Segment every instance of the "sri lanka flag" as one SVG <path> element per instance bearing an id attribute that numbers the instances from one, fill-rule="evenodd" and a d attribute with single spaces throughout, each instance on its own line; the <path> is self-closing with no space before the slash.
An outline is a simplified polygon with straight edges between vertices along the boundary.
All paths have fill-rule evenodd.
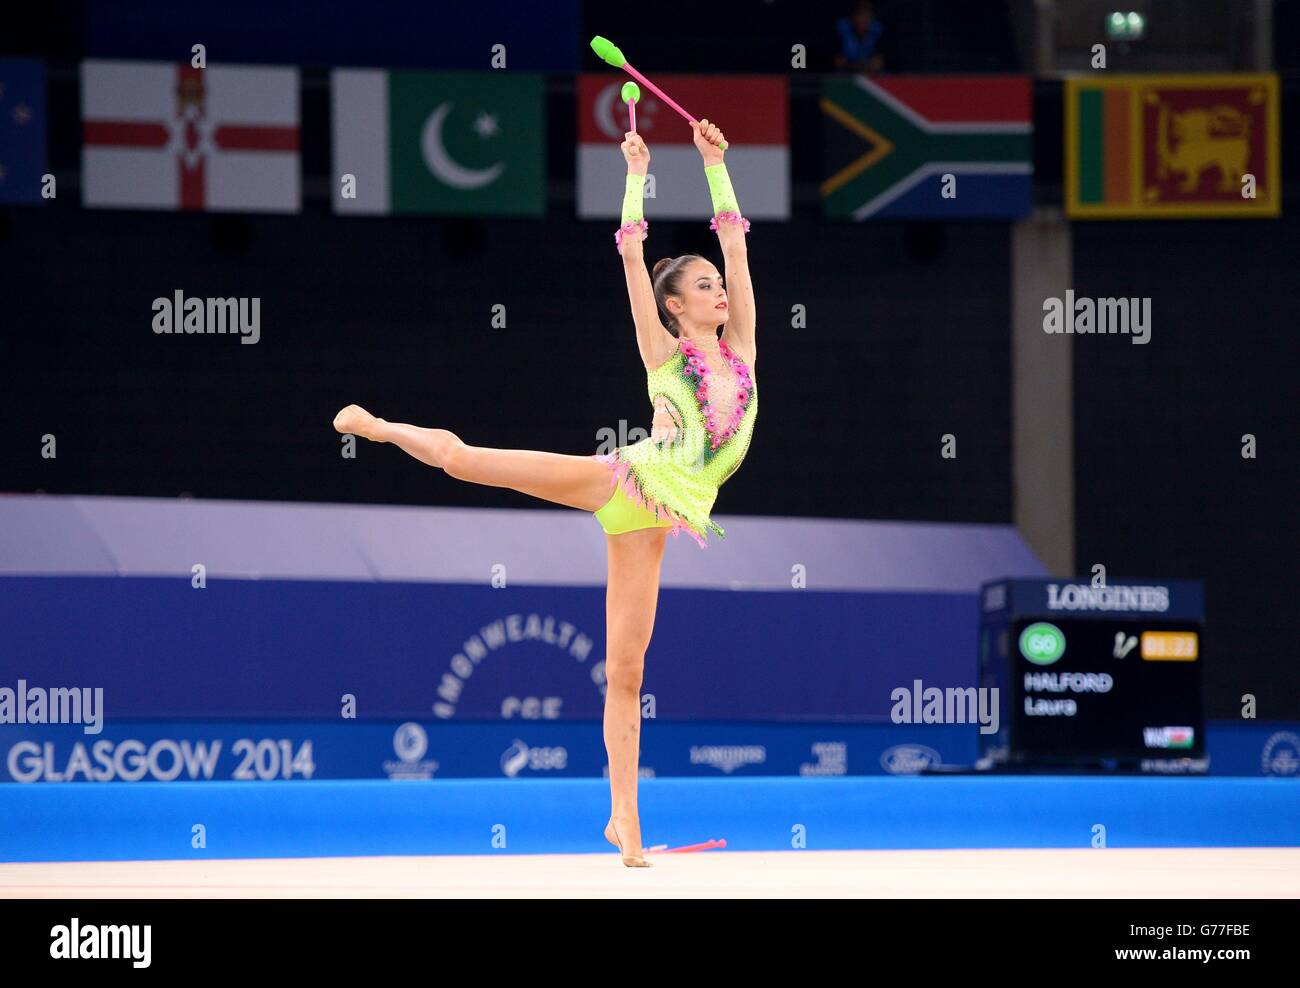
<path id="1" fill-rule="evenodd" d="M 1030 78 L 1017 76 L 922 77 L 857 75 L 829 78 L 823 85 L 821 100 L 823 159 L 821 191 L 824 216 L 859 220 L 869 218 L 1017 218 L 1028 214 L 1032 207 L 1032 94 Z"/>
<path id="2" fill-rule="evenodd" d="M 46 172 L 46 130 L 45 71 L 43 62 L 34 59 L 0 58 L 0 205 L 40 203 L 42 177 Z"/>
<path id="3" fill-rule="evenodd" d="M 1279 97 L 1279 77 L 1273 73 L 1082 76 L 1065 80 L 1065 177 L 1067 214 L 1072 218 L 1277 217 L 1281 209 Z"/>

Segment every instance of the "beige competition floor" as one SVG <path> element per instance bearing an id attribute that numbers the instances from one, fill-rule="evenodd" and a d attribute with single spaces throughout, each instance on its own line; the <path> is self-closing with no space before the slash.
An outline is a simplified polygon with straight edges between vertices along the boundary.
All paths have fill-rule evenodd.
<path id="1" fill-rule="evenodd" d="M 624 869 L 616 853 L 587 855 L 374 857 L 243 860 L 0 864 L 0 898 L 441 897 L 613 897 L 617 898 L 916 897 L 1146 898 L 1300 897 L 1300 848 L 1163 849 L 708 852 L 653 856 L 654 868 Z"/>

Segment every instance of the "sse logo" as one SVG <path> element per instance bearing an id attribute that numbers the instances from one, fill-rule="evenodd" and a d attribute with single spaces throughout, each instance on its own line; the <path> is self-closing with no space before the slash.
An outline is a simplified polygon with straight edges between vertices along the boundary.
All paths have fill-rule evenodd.
<path id="1" fill-rule="evenodd" d="M 500 763 L 503 775 L 512 778 L 517 776 L 526 769 L 532 771 L 549 771 L 564 770 L 568 768 L 567 749 L 559 746 L 549 747 L 536 747 L 516 738 L 501 756 Z"/>
<path id="2" fill-rule="evenodd" d="M 1065 652 L 1065 639 L 1063 633 L 1055 625 L 1045 622 L 1038 622 L 1027 626 L 1022 632 L 1019 639 L 1020 651 L 1027 660 L 1038 665 L 1049 665 L 1057 661 Z"/>

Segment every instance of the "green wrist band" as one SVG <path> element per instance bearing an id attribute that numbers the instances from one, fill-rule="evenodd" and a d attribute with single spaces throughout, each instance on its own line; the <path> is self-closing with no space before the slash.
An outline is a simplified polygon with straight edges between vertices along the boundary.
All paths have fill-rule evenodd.
<path id="1" fill-rule="evenodd" d="M 734 191 L 726 169 L 725 163 L 717 163 L 704 168 L 709 187 L 715 215 L 728 211 L 740 213 Z"/>
<path id="2" fill-rule="evenodd" d="M 622 214 L 622 223 L 638 222 L 643 218 L 644 188 L 645 176 L 629 173 L 626 178 L 625 191 Z"/>

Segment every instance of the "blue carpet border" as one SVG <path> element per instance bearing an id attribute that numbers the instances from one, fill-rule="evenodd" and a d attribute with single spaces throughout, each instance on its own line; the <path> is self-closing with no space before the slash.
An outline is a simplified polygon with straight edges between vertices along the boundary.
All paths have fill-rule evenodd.
<path id="1" fill-rule="evenodd" d="M 241 858 L 397 855 L 587 853 L 609 850 L 601 835 L 609 807 L 608 782 L 597 779 L 443 780 L 393 782 L 377 780 L 286 782 L 125 783 L 0 786 L 0 861 L 181 860 Z M 1100 836 L 1108 847 L 1179 847 L 1300 846 L 1300 786 L 1283 779 L 1032 777 L 856 777 L 820 778 L 642 779 L 639 798 L 644 843 L 676 846 L 724 837 L 731 850 L 770 851 L 804 847 L 815 850 L 1093 847 Z M 207 846 L 193 847 L 198 826 Z"/>

